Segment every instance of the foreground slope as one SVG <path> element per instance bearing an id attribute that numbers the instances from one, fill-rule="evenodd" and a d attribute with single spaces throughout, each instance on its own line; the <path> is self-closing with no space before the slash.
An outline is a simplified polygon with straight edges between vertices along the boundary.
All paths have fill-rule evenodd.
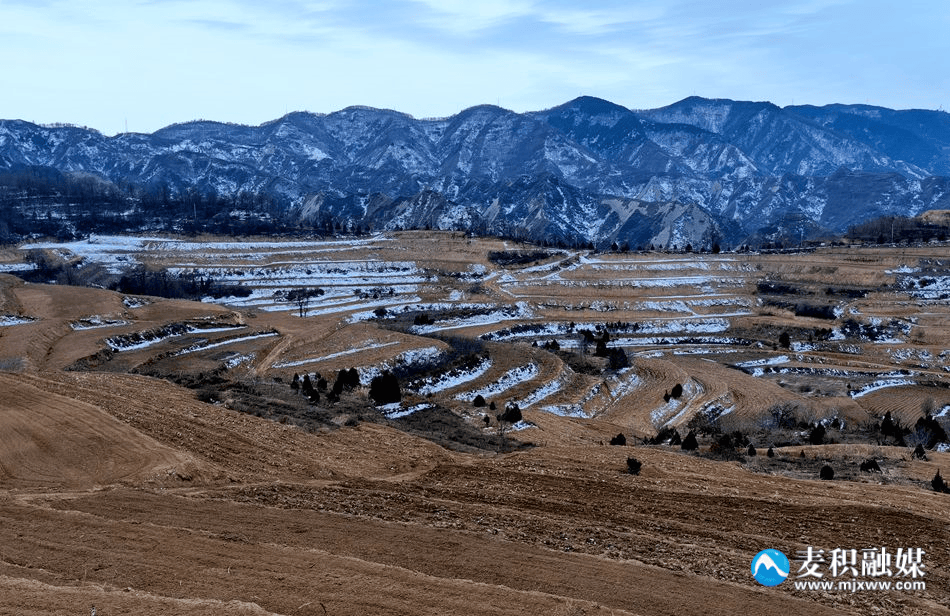
<path id="1" fill-rule="evenodd" d="M 188 246 L 178 243 L 143 248 L 134 258 L 174 267 L 186 263 L 229 274 L 255 288 L 251 297 L 225 306 L 20 282 L 2 276 L 0 353 L 0 613 L 75 614 L 96 605 L 98 613 L 246 614 L 846 614 L 950 612 L 947 496 L 930 490 L 929 479 L 950 463 L 950 454 L 928 450 L 926 460 L 912 459 L 909 448 L 877 443 L 775 446 L 775 458 L 735 456 L 734 461 L 713 460 L 708 439 L 697 456 L 667 445 L 643 446 L 639 440 L 717 410 L 744 429 L 760 424 L 777 405 L 807 405 L 819 417 L 854 424 L 889 410 L 911 424 L 921 415 L 921 397 L 939 411 L 948 404 L 941 351 L 948 346 L 944 301 L 921 299 L 900 285 L 941 248 L 814 253 L 789 260 L 785 255 L 608 255 L 556 250 L 524 265 L 502 266 L 484 257 L 491 250 L 521 254 L 521 247 L 445 234 L 376 237 L 354 244 Z M 748 567 L 759 550 L 773 547 L 791 556 L 807 549 L 921 548 L 925 554 L 927 590 L 900 592 L 821 592 L 759 586 Z M 293 372 L 330 375 L 343 368 L 369 369 L 478 342 L 480 364 L 451 366 L 456 375 L 420 373 L 420 387 L 406 385 L 399 419 L 371 407 L 362 384 L 336 403 L 307 404 L 288 385 Z M 500 441 L 471 402 L 476 391 L 497 402 L 520 401 L 527 425 Z M 765 274 L 795 287 L 797 303 L 831 301 L 843 314 L 833 320 L 796 315 L 781 296 L 756 286 Z M 631 359 L 628 368 L 610 369 L 606 359 L 583 352 L 583 328 L 598 328 Z M 305 279 L 327 290 L 304 317 L 272 291 L 306 284 Z M 817 481 L 817 468 L 829 461 L 839 474 L 834 482 Z M 870 457 L 882 462 L 881 474 L 859 473 L 856 466 Z M 782 331 L 792 332 L 795 349 L 772 348 Z M 618 432 L 626 433 L 630 446 L 605 445 Z M 643 463 L 639 476 L 626 472 L 630 456 Z M 684 385 L 681 400 L 663 400 L 676 384 Z M 843 284 L 873 292 L 841 294 Z M 839 333 L 808 341 L 825 327 Z"/>

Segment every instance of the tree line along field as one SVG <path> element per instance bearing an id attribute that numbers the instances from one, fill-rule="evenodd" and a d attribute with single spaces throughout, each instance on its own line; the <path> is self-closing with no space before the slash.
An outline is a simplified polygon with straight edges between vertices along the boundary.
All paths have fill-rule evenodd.
<path id="1" fill-rule="evenodd" d="M 836 247 L 794 254 L 680 254 L 552 249 L 449 233 L 409 232 L 346 239 L 289 241 L 100 236 L 73 242 L 24 245 L 1 253 L 0 344 L 4 434 L 0 463 L 11 554 L 0 554 L 0 581 L 23 608 L 66 613 L 78 598 L 117 609 L 165 609 L 182 614 L 244 609 L 250 613 L 457 613 L 475 597 L 489 597 L 474 610 L 538 613 L 665 613 L 672 601 L 687 613 L 738 609 L 859 612 L 893 608 L 923 614 L 946 609 L 946 497 L 933 480 L 947 458 L 949 261 L 941 245 Z M 914 594 L 837 596 L 778 588 L 765 594 L 747 572 L 751 556 L 767 546 L 793 553 L 808 544 L 857 548 L 888 540 L 928 550 L 928 590 Z M 202 542 L 151 565 L 141 550 L 156 538 L 134 527 L 137 520 L 180 537 L 200 536 Z M 457 554 L 476 550 L 508 563 L 546 563 L 516 582 L 486 561 L 462 562 Z M 59 527 L 65 555 L 31 551 L 52 527 Z M 159 297 L 190 282 L 202 300 Z M 685 585 L 696 585 L 703 600 L 682 600 Z M 397 536 L 408 548 L 401 556 L 384 547 Z M 234 516 L 234 528 L 215 527 L 221 515 Z M 830 482 L 818 478 L 825 466 L 834 470 Z M 363 580 L 376 594 L 358 593 Z M 733 526 L 738 511 L 750 521 Z M 78 537 L 101 537 L 92 547 Z"/>

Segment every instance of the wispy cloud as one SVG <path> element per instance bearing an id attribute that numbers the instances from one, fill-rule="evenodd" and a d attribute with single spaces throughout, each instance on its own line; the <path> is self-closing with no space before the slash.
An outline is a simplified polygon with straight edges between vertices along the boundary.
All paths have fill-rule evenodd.
<path id="1" fill-rule="evenodd" d="M 352 104 L 392 107 L 419 116 L 448 115 L 475 104 L 496 102 L 519 111 L 553 106 L 582 93 L 600 96 L 631 107 L 661 106 L 691 94 L 774 101 L 779 104 L 869 101 L 896 107 L 950 105 L 943 58 L 950 54 L 945 31 L 950 22 L 945 0 L 918 0 L 913 8 L 882 0 L 791 0 L 781 3 L 751 3 L 746 0 L 592 0 L 583 4 L 570 0 L 275 0 L 263 4 L 255 0 L 7 0 L 0 3 L 0 58 L 6 62 L 1 116 L 78 123 L 119 131 L 114 118 L 130 116 L 131 127 L 141 131 L 199 116 L 251 123 L 268 120 L 294 108 L 330 111 Z"/>

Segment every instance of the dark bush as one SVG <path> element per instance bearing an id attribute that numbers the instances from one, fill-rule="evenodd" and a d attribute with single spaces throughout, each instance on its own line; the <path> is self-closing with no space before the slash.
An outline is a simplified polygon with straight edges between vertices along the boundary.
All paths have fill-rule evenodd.
<path id="1" fill-rule="evenodd" d="M 298 374 L 294 373 L 292 382 L 291 383 L 291 388 L 295 391 L 299 390 L 300 384 L 300 379 Z"/>
<path id="2" fill-rule="evenodd" d="M 924 417 L 922 417 L 915 423 L 915 432 L 924 443 L 925 448 L 932 449 L 939 443 L 947 441 L 947 435 L 940 423 L 929 414 Z"/>
<path id="3" fill-rule="evenodd" d="M 905 445 L 904 435 L 910 432 L 902 427 L 899 423 L 894 421 L 889 410 L 885 414 L 883 418 L 879 429 L 882 436 L 886 438 L 892 438 L 897 445 L 901 446 Z"/>
<path id="4" fill-rule="evenodd" d="M 671 445 L 677 445 L 681 444 L 681 440 L 677 431 L 674 427 L 668 426 L 660 429 L 655 437 L 648 439 L 646 442 L 651 445 L 658 445 L 668 443 Z M 672 442 L 675 437 L 676 443 Z"/>
<path id="5" fill-rule="evenodd" d="M 770 458 L 774 458 L 775 454 L 773 448 L 770 446 L 767 451 L 766 455 Z"/>
<path id="6" fill-rule="evenodd" d="M 358 371 L 354 368 L 348 369 L 341 369 L 338 373 L 332 389 L 332 392 L 338 396 L 342 393 L 344 389 L 352 389 L 358 387 L 360 384 Z"/>
<path id="7" fill-rule="evenodd" d="M 674 385 L 670 392 L 670 397 L 674 399 L 678 399 L 682 396 L 683 392 L 683 386 L 678 383 Z"/>
<path id="8" fill-rule="evenodd" d="M 481 408 L 486 406 L 486 402 L 483 396 L 480 394 L 474 398 L 473 403 L 474 408 Z"/>
<path id="9" fill-rule="evenodd" d="M 302 394 L 306 396 L 310 396 L 314 391 L 311 379 L 310 380 L 309 374 L 305 374 L 300 388 Z"/>
<path id="10" fill-rule="evenodd" d="M 432 325 L 435 321 L 428 314 L 423 312 L 415 316 L 414 321 L 414 325 Z"/>
<path id="11" fill-rule="evenodd" d="M 786 332 L 782 332 L 779 337 L 779 345 L 787 350 L 790 346 L 790 335 Z"/>
<path id="12" fill-rule="evenodd" d="M 875 472 L 880 473 L 882 472 L 880 467 L 876 460 L 872 459 L 867 459 L 860 464 L 860 470 L 863 472 Z"/>
<path id="13" fill-rule="evenodd" d="M 913 452 L 911 457 L 918 459 L 923 460 L 927 459 L 925 450 L 922 444 L 918 443 Z"/>
<path id="14" fill-rule="evenodd" d="M 752 444 L 749 444 L 747 451 L 747 455 L 751 457 L 753 457 L 757 455 L 757 454 L 756 450 Z"/>
<path id="15" fill-rule="evenodd" d="M 619 433 L 615 436 L 610 439 L 610 445 L 621 446 L 626 446 L 627 442 L 626 438 L 623 433 Z"/>
<path id="16" fill-rule="evenodd" d="M 827 465 L 822 466 L 820 471 L 819 476 L 821 480 L 833 480 L 834 476 L 834 471 L 831 466 Z"/>
<path id="17" fill-rule="evenodd" d="M 825 436 L 826 432 L 825 428 L 821 424 L 817 424 L 811 431 L 808 438 L 809 443 L 813 445 L 820 445 L 824 443 Z"/>
<path id="18" fill-rule="evenodd" d="M 796 408 L 794 404 L 786 403 L 773 405 L 769 410 L 774 427 L 781 429 L 794 429 L 797 425 L 797 421 L 795 417 L 795 412 Z"/>
<path id="19" fill-rule="evenodd" d="M 782 295 L 797 295 L 801 293 L 798 289 L 788 284 L 766 281 L 762 281 L 757 284 L 757 290 L 759 294 Z"/>
<path id="20" fill-rule="evenodd" d="M 834 320 L 838 318 L 835 312 L 835 306 L 829 305 L 815 305 L 804 303 L 798 303 L 794 309 L 795 316 L 801 316 L 827 320 Z"/>
<path id="21" fill-rule="evenodd" d="M 519 407 L 516 403 L 508 403 L 504 412 L 496 417 L 500 422 L 504 422 L 510 424 L 515 424 L 522 420 L 522 413 Z"/>
<path id="22" fill-rule="evenodd" d="M 626 353 L 621 348 L 612 348 L 608 350 L 609 369 L 614 370 L 620 370 L 629 367 L 629 360 Z"/>
<path id="23" fill-rule="evenodd" d="M 931 482 L 931 486 L 935 492 L 946 493 L 950 493 L 950 488 L 945 483 L 938 470 Z"/>
<path id="24" fill-rule="evenodd" d="M 628 456 L 627 461 L 627 465 L 628 473 L 634 475 L 639 475 L 642 465 L 642 463 L 636 459 Z"/>
<path id="25" fill-rule="evenodd" d="M 488 253 L 488 259 L 492 262 L 503 267 L 514 265 L 522 265 L 536 262 L 547 258 L 555 254 L 547 251 L 536 250 L 534 251 L 492 251 Z"/>
<path id="26" fill-rule="evenodd" d="M 387 370 L 372 379 L 370 386 L 369 396 L 372 398 L 376 405 L 385 405 L 401 401 L 401 393 L 398 380 L 392 373 Z"/>
<path id="27" fill-rule="evenodd" d="M 686 437 L 682 441 L 681 445 L 681 449 L 685 451 L 693 451 L 698 449 L 698 443 L 694 433 L 691 430 Z"/>
<path id="28" fill-rule="evenodd" d="M 218 394 L 217 390 L 209 388 L 203 388 L 198 390 L 196 395 L 198 400 L 202 402 L 212 404 L 218 401 Z"/>

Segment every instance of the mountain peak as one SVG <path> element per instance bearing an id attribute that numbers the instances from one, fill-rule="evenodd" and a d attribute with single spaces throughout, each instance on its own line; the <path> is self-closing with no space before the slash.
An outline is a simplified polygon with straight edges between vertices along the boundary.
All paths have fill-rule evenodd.
<path id="1" fill-rule="evenodd" d="M 622 112 L 631 113 L 628 108 L 600 98 L 585 95 L 576 98 L 552 109 L 560 111 L 578 111 L 593 115 L 607 114 L 611 113 Z"/>

